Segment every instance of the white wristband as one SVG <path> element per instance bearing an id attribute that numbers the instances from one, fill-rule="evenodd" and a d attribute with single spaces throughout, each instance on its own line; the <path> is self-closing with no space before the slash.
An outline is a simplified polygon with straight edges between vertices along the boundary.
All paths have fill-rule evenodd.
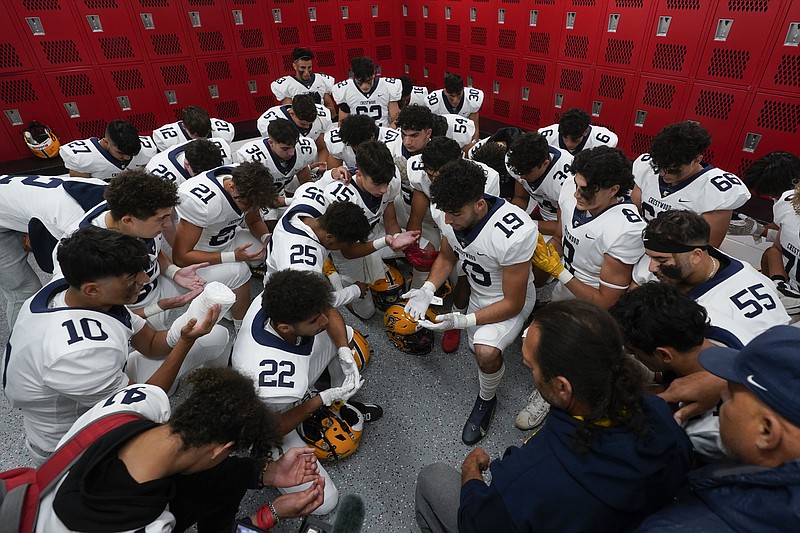
<path id="1" fill-rule="evenodd" d="M 180 267 L 179 267 L 173 263 L 169 265 L 166 269 L 164 273 L 168 278 L 173 279 L 178 271 L 180 270 Z"/>
<path id="2" fill-rule="evenodd" d="M 774 229 L 768 227 L 767 231 L 766 240 L 769 242 L 775 242 L 775 241 L 778 236 L 778 231 Z"/>
<path id="3" fill-rule="evenodd" d="M 388 244 L 385 236 L 382 238 L 373 240 L 372 243 L 376 251 L 386 247 Z"/>
<path id="4" fill-rule="evenodd" d="M 261 236 L 260 240 L 262 244 L 269 240 L 271 236 L 271 233 L 268 232 Z"/>
<path id="5" fill-rule="evenodd" d="M 221 252 L 220 255 L 220 259 L 221 263 L 231 263 L 236 262 L 235 253 L 236 252 Z"/>
<path id="6" fill-rule="evenodd" d="M 422 285 L 421 289 L 430 291 L 431 293 L 435 293 L 437 289 L 435 285 L 431 282 L 427 281 Z"/>
<path id="7" fill-rule="evenodd" d="M 284 202 L 286 206 L 290 206 L 294 199 L 293 195 L 292 197 L 284 196 Z"/>
<path id="8" fill-rule="evenodd" d="M 575 277 L 566 269 L 564 269 L 557 277 L 557 278 L 561 283 L 565 285 Z"/>
<path id="9" fill-rule="evenodd" d="M 465 316 L 467 323 L 467 327 L 475 327 L 477 322 L 476 314 L 475 313 L 471 313 L 466 315 Z"/>
<path id="10" fill-rule="evenodd" d="M 150 304 L 143 308 L 143 312 L 145 319 L 152 316 L 163 312 L 164 310 L 159 306 L 157 302 Z"/>

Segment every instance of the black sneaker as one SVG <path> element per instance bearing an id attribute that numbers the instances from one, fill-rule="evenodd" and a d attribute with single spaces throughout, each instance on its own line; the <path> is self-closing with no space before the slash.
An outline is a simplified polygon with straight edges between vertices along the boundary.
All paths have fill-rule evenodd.
<path id="1" fill-rule="evenodd" d="M 357 409 L 363 415 L 365 423 L 369 423 L 380 419 L 383 415 L 383 410 L 379 405 L 368 403 L 364 403 L 352 400 L 348 400 L 347 403 Z"/>
<path id="2" fill-rule="evenodd" d="M 497 400 L 496 396 L 489 400 L 484 400 L 478 396 L 471 412 L 462 432 L 462 441 L 467 445 L 473 445 L 479 442 L 486 434 L 496 408 Z"/>

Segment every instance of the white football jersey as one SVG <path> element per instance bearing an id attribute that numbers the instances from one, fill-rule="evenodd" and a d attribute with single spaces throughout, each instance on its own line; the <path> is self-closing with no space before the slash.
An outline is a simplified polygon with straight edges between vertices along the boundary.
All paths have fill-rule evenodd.
<path id="1" fill-rule="evenodd" d="M 128 167 L 137 168 L 144 167 L 159 151 L 154 141 L 151 136 L 139 136 L 140 144 L 141 146 L 140 151 L 137 155 L 133 157 Z"/>
<path id="2" fill-rule="evenodd" d="M 378 126 L 388 126 L 391 121 L 389 115 L 389 103 L 399 101 L 402 96 L 402 84 L 394 78 L 374 77 L 373 88 L 367 93 L 362 93 L 353 79 L 344 80 L 334 86 L 332 92 L 333 98 L 340 107 L 347 106 L 350 114 L 364 114 L 372 116 Z"/>
<path id="3" fill-rule="evenodd" d="M 269 139 L 263 138 L 246 143 L 235 152 L 235 161 L 239 163 L 247 161 L 261 162 L 268 170 L 273 179 L 277 191 L 281 192 L 288 183 L 301 171 L 317 160 L 317 146 L 311 139 L 301 136 L 296 145 L 295 155 L 287 161 L 280 159 L 272 150 L 269 144 Z"/>
<path id="4" fill-rule="evenodd" d="M 715 248 L 709 247 L 708 252 L 720 265 L 715 275 L 705 282 L 692 288 L 687 294 L 706 309 L 711 323 L 707 337 L 735 347 L 737 339 L 742 346 L 747 344 L 756 336 L 774 326 L 789 324 L 790 318 L 786 312 L 772 281 L 749 265 L 723 253 Z"/>
<path id="5" fill-rule="evenodd" d="M 334 182 L 327 185 L 324 189 L 329 204 L 335 201 L 354 203 L 362 208 L 372 229 L 369 238 L 373 239 L 376 235 L 376 227 L 384 228 L 382 222 L 384 213 L 388 204 L 393 202 L 400 193 L 400 181 L 396 175 L 389 184 L 387 192 L 378 198 L 359 188 L 355 178 L 348 185 L 341 182 Z"/>
<path id="6" fill-rule="evenodd" d="M 468 279 L 471 290 L 471 301 L 477 302 L 479 307 L 485 307 L 503 299 L 503 267 L 529 262 L 535 249 L 538 236 L 537 224 L 523 211 L 509 202 L 497 197 L 485 196 L 490 208 L 487 215 L 475 226 L 466 232 L 456 232 L 449 224 L 444 224 L 441 231 L 457 256 L 459 262 Z M 529 292 L 533 287 L 533 276 L 529 275 L 528 283 Z"/>
<path id="7" fill-rule="evenodd" d="M 132 160 L 122 161 L 115 158 L 104 148 L 100 144 L 100 138 L 93 137 L 88 139 L 73 141 L 60 147 L 59 153 L 67 169 L 89 174 L 94 178 L 99 178 L 108 181 L 130 166 L 134 168 Z"/>
<path id="8" fill-rule="evenodd" d="M 510 176 L 519 182 L 532 199 L 538 204 L 540 214 L 543 220 L 548 221 L 557 220 L 557 212 L 562 186 L 573 178 L 571 167 L 574 157 L 569 152 L 560 148 L 551 146 L 549 149 L 551 162 L 543 176 L 534 182 L 527 182 L 508 165 L 508 156 L 506 156 L 506 168 Z"/>
<path id="9" fill-rule="evenodd" d="M 278 101 L 282 101 L 287 98 L 292 98 L 299 94 L 314 93 L 318 94 L 322 103 L 325 94 L 330 94 L 336 79 L 324 73 L 312 73 L 308 82 L 299 81 L 294 75 L 286 75 L 272 82 L 270 88 Z"/>
<path id="10" fill-rule="evenodd" d="M 203 173 L 178 186 L 179 203 L 176 207 L 176 211 L 180 218 L 203 229 L 201 235 L 195 246 L 195 250 L 210 252 L 223 252 L 229 248 L 236 233 L 236 228 L 242 226 L 245 216 L 245 212 L 241 211 L 229 193 L 224 189 L 223 180 L 231 174 L 232 168 L 223 166 Z"/>
<path id="11" fill-rule="evenodd" d="M 341 160 L 346 167 L 356 167 L 356 162 L 355 153 L 352 147 L 344 143 L 340 136 L 338 127 L 325 131 L 324 136 L 324 141 L 330 155 L 337 159 Z M 401 137 L 399 130 L 385 127 L 376 126 L 375 136 L 375 140 L 388 145 Z"/>
<path id="12" fill-rule="evenodd" d="M 448 126 L 446 137 L 456 141 L 459 145 L 462 148 L 471 142 L 476 129 L 474 121 L 457 114 L 448 114 L 440 115 L 443 116 L 447 122 Z"/>
<path id="13" fill-rule="evenodd" d="M 633 173 L 636 185 L 641 189 L 641 210 L 645 220 L 649 221 L 656 217 L 660 212 L 675 209 L 688 210 L 699 214 L 720 210 L 732 210 L 742 206 L 751 196 L 748 189 L 736 175 L 704 163 L 700 172 L 678 184 L 668 185 L 649 165 L 650 154 L 642 154 L 633 162 Z"/>
<path id="14" fill-rule="evenodd" d="M 727 458 L 723 450 L 719 427 L 719 406 L 716 407 L 694 418 L 690 419 L 682 424 L 683 428 L 687 434 L 692 444 L 693 450 L 707 461 L 716 462 L 720 462 L 726 460 Z"/>
<path id="15" fill-rule="evenodd" d="M 471 87 L 464 87 L 463 96 L 460 103 L 457 107 L 451 107 L 443 89 L 436 90 L 430 93 L 427 100 L 428 106 L 433 113 L 441 115 L 450 114 L 455 114 L 468 118 L 471 114 L 479 112 L 484 99 L 484 94 L 482 90 Z"/>
<path id="16" fill-rule="evenodd" d="M 68 285 L 64 279 L 55 279 L 24 304 L 10 337 L 5 357 L 6 371 L 3 378 L 5 393 L 12 406 L 22 410 L 26 437 L 32 445 L 46 452 L 52 452 L 61 438 L 78 418 L 97 402 L 128 384 L 128 378 L 123 371 L 128 354 L 130 338 L 144 327 L 145 321 L 122 306 L 114 306 L 106 312 L 83 308 L 68 308 L 63 301 Z"/>
<path id="17" fill-rule="evenodd" d="M 563 185 L 559 201 L 561 212 L 562 240 L 563 250 L 562 260 L 564 265 L 578 280 L 591 287 L 598 288 L 600 284 L 600 271 L 606 254 L 628 265 L 634 265 L 644 254 L 642 234 L 646 224 L 640 216 L 634 204 L 627 199 L 608 208 L 594 217 L 587 211 L 578 210 L 574 194 L 576 187 L 574 179 L 570 179 Z M 557 287 L 566 297 L 569 292 L 562 284 Z"/>
<path id="18" fill-rule="evenodd" d="M 800 290 L 800 217 L 795 210 L 792 204 L 794 197 L 794 190 L 789 190 L 784 193 L 773 206 L 773 220 L 780 228 L 780 243 L 785 269 L 788 276 L 789 282 L 794 290 Z"/>
<path id="19" fill-rule="evenodd" d="M 189 133 L 184 129 L 182 121 L 178 121 L 164 125 L 152 132 L 152 137 L 159 151 L 165 151 L 170 147 L 187 141 L 191 139 Z M 210 137 L 223 139 L 228 143 L 232 142 L 235 135 L 235 128 L 233 124 L 224 120 L 216 118 L 211 118 L 211 126 Z"/>
<path id="20" fill-rule="evenodd" d="M 429 94 L 427 87 L 423 86 L 413 86 L 408 105 L 418 105 L 427 106 L 427 99 Z"/>
<path id="21" fill-rule="evenodd" d="M 430 199 L 430 189 L 431 181 L 424 169 L 421 153 L 409 158 L 407 162 L 407 175 L 412 188 L 422 192 Z M 469 161 L 482 169 L 486 177 L 486 183 L 485 190 L 486 194 L 493 196 L 498 196 L 500 187 L 499 184 L 500 180 L 499 173 L 490 167 L 482 163 L 475 161 Z"/>
<path id="22" fill-rule="evenodd" d="M 616 147 L 618 142 L 618 136 L 612 131 L 604 127 L 598 126 L 589 126 L 589 131 L 581 143 L 572 150 L 568 150 L 563 141 L 559 132 L 559 124 L 553 124 L 539 129 L 538 133 L 545 137 L 548 142 L 551 146 L 558 147 L 575 155 L 581 151 L 601 146 Z"/>
<path id="23" fill-rule="evenodd" d="M 300 128 L 292 119 L 289 113 L 292 105 L 285 105 L 272 107 L 260 116 L 257 120 L 257 127 L 262 137 L 268 137 L 268 127 L 271 122 L 278 118 L 283 118 L 289 121 L 297 129 L 301 136 L 315 140 L 327 131 L 333 128 L 332 122 L 329 110 L 322 105 L 316 104 L 317 117 L 310 128 Z"/>
<path id="24" fill-rule="evenodd" d="M 185 167 L 185 151 L 188 145 L 194 141 L 190 140 L 184 142 L 154 156 L 147 165 L 146 171 L 159 177 L 166 180 L 171 181 L 179 185 L 192 177 L 189 172 Z M 225 140 L 216 138 L 210 138 L 209 140 L 219 148 L 222 156 L 222 165 L 232 165 L 231 149 L 230 146 Z"/>
<path id="25" fill-rule="evenodd" d="M 296 192 L 291 205 L 274 229 L 268 247 L 268 252 L 266 261 L 267 273 L 265 279 L 272 274 L 284 269 L 305 270 L 323 273 L 322 266 L 329 252 L 318 240 L 312 229 L 301 221 L 307 217 L 316 218 L 322 216 L 327 208 L 328 202 L 323 190 L 312 182 L 301 185 Z"/>

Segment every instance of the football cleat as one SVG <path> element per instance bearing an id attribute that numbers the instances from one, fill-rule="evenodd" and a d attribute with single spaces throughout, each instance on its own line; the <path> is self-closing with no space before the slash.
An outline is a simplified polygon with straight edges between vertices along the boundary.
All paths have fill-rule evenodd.
<path id="1" fill-rule="evenodd" d="M 421 326 L 413 319 L 405 313 L 403 305 L 397 304 L 389 307 L 384 314 L 384 327 L 389 338 L 396 347 L 404 352 L 416 355 L 423 355 L 431 352 L 434 342 L 434 332 Z M 436 314 L 429 309 L 425 315 L 428 320 L 435 321 Z"/>
<path id="2" fill-rule="evenodd" d="M 370 423 L 380 419 L 383 415 L 383 410 L 378 404 L 365 403 L 352 400 L 348 400 L 348 405 L 353 407 L 359 411 L 362 415 L 365 423 Z"/>
<path id="3" fill-rule="evenodd" d="M 467 445 L 473 445 L 479 442 L 485 436 L 487 432 L 497 405 L 497 398 L 496 396 L 489 400 L 484 400 L 478 396 L 471 412 L 462 432 L 462 441 Z"/>

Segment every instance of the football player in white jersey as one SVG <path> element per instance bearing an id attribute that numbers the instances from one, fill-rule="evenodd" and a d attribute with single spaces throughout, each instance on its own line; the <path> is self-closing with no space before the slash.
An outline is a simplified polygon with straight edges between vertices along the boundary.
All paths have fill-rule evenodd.
<path id="1" fill-rule="evenodd" d="M 697 123 L 687 121 L 666 126 L 652 139 L 650 153 L 639 156 L 632 165 L 636 186 L 631 196 L 646 221 L 650 221 L 660 212 L 672 209 L 690 210 L 703 216 L 711 227 L 711 246 L 720 247 L 726 234 L 733 210 L 743 205 L 750 197 L 750 192 L 737 176 L 703 162 L 704 153 L 711 144 L 711 135 Z"/>
<path id="2" fill-rule="evenodd" d="M 61 146 L 59 153 L 71 177 L 91 177 L 109 180 L 130 166 L 145 166 L 147 161 L 137 165 L 133 160 L 142 149 L 141 140 L 134 126 L 129 122 L 122 120 L 114 120 L 107 125 L 104 137 L 99 139 L 95 137 L 83 140 L 77 140 Z"/>
<path id="3" fill-rule="evenodd" d="M 376 125 L 375 121 L 370 115 L 349 115 L 346 120 L 341 121 L 340 126 L 325 132 L 324 141 L 328 152 L 327 167 L 332 169 L 342 165 L 349 167 L 356 167 L 355 156 L 355 151 L 360 143 L 374 139 L 388 145 L 400 137 L 400 131 Z"/>
<path id="4" fill-rule="evenodd" d="M 198 138 L 178 145 L 158 154 L 150 160 L 146 168 L 147 172 L 167 181 L 173 182 L 178 186 L 195 175 L 220 166 L 224 164 L 231 165 L 230 155 L 226 163 L 219 146 L 212 139 Z"/>
<path id="5" fill-rule="evenodd" d="M 358 168 L 354 169 L 353 178 L 348 182 L 335 182 L 327 184 L 324 189 L 328 202 L 351 202 L 361 207 L 371 228 L 368 241 L 353 244 L 340 250 L 331 251 L 331 257 L 344 285 L 351 285 L 359 281 L 371 284 L 385 276 L 385 268 L 382 259 L 387 247 L 393 252 L 400 252 L 418 239 L 419 232 L 402 232 L 396 216 L 394 200 L 400 193 L 400 182 L 391 154 L 386 146 L 376 141 L 368 141 L 359 145 L 356 155 Z M 351 310 L 361 318 L 369 318 L 375 313 L 375 306 L 371 296 L 351 303 Z"/>
<path id="6" fill-rule="evenodd" d="M 475 125 L 475 132 L 469 146 L 465 150 L 470 148 L 479 141 L 479 111 L 485 98 L 482 90 L 471 87 L 465 88 L 460 74 L 446 74 L 444 80 L 444 89 L 433 91 L 428 96 L 427 103 L 432 112 L 439 115 L 450 114 L 456 114 L 472 120 Z"/>
<path id="7" fill-rule="evenodd" d="M 12 405 L 22 410 L 27 445 L 35 461 L 40 464 L 53 452 L 58 442 L 79 416 L 98 401 L 130 383 L 124 370 L 130 345 L 145 356 L 164 361 L 147 382 L 169 390 L 190 350 L 198 338 L 211 332 L 227 345 L 228 335 L 224 328 L 214 325 L 220 309 L 214 306 L 202 322 L 191 320 L 184 326 L 175 344 L 168 343 L 166 331 L 157 332 L 124 306 L 134 302 L 147 278 L 144 270 L 150 265 L 146 248 L 139 240 L 114 232 L 91 227 L 81 229 L 61 241 L 57 253 L 64 277 L 55 279 L 25 303 L 9 339 L 5 355 L 4 390 Z"/>
<path id="8" fill-rule="evenodd" d="M 217 118 L 211 118 L 206 110 L 197 106 L 188 106 L 182 109 L 182 120 L 162 126 L 152 132 L 153 139 L 159 151 L 164 151 L 173 146 L 195 138 L 217 137 L 223 140 L 227 143 L 231 143 L 235 135 L 235 128 L 230 122 Z"/>
<path id="9" fill-rule="evenodd" d="M 709 326 L 707 313 L 704 308 L 673 285 L 652 281 L 624 294 L 609 311 L 620 327 L 626 348 L 630 352 L 653 373 L 653 381 L 662 384 L 668 391 L 676 375 L 678 379 L 705 371 L 699 363 L 699 354 L 702 350 L 718 345 L 740 350 L 742 346 L 738 339 L 725 330 Z M 717 405 L 699 416 L 685 421 L 682 425 L 693 444 L 694 451 L 706 462 L 718 462 L 726 459 L 719 435 L 719 410 Z"/>
<path id="10" fill-rule="evenodd" d="M 408 105 L 418 105 L 427 106 L 428 90 L 425 86 L 415 86 L 413 80 L 407 76 L 401 76 L 397 78 L 402 83 L 402 95 L 401 100 L 397 103 L 400 109 Z"/>
<path id="11" fill-rule="evenodd" d="M 517 207 L 499 198 L 486 195 L 484 191 L 486 178 L 482 169 L 471 162 L 459 160 L 444 165 L 431 185 L 431 202 L 445 214 L 441 250 L 432 266 L 428 281 L 419 289 L 414 289 L 402 296 L 409 299 L 404 309 L 413 319 L 423 319 L 436 290 L 444 283 L 458 262 L 468 277 L 471 291 L 467 315 L 457 312 L 438 315 L 436 323 L 420 320 L 422 327 L 441 330 L 466 329 L 477 360 L 480 391 L 462 432 L 462 441 L 469 446 L 475 444 L 486 434 L 496 407 L 496 392 L 504 374 L 503 350 L 518 337 L 535 303 L 536 296 L 530 264 L 538 233 L 535 222 Z"/>
<path id="12" fill-rule="evenodd" d="M 285 118 L 297 128 L 299 134 L 314 141 L 317 147 L 317 159 L 322 162 L 327 161 L 328 153 L 324 138 L 324 134 L 333 128 L 329 112 L 324 106 L 315 103 L 311 94 L 306 93 L 297 95 L 291 100 L 291 104 L 286 104 L 270 108 L 257 119 L 257 127 L 262 137 L 269 137 L 268 126 L 271 121 L 277 118 Z"/>
<path id="13" fill-rule="evenodd" d="M 180 218 L 173 246 L 173 260 L 177 266 L 184 267 L 199 263 L 209 263 L 202 276 L 208 281 L 218 281 L 223 282 L 234 277 L 237 283 L 229 285 L 237 298 L 230 310 L 234 325 L 238 328 L 250 302 L 250 274 L 249 262 L 263 262 L 266 250 L 264 243 L 269 237 L 269 230 L 260 215 L 260 210 L 276 203 L 276 193 L 270 174 L 263 165 L 251 162 L 246 162 L 234 167 L 220 167 L 197 176 L 179 186 L 178 191 L 180 202 L 176 208 Z M 248 231 L 241 227 L 243 223 L 247 223 Z"/>
<path id="14" fill-rule="evenodd" d="M 656 218 L 649 222 L 644 233 L 645 252 L 649 258 L 649 270 L 659 281 L 675 284 L 706 309 L 712 326 L 728 330 L 745 346 L 752 338 L 774 326 L 788 324 L 790 319 L 772 282 L 749 265 L 725 254 L 709 245 L 710 227 L 703 217 L 693 212 L 682 210 L 673 210 L 660 212 Z"/>
<path id="15" fill-rule="evenodd" d="M 545 137 L 550 145 L 568 151 L 574 156 L 582 150 L 602 146 L 617 147 L 618 136 L 612 131 L 604 127 L 591 125 L 591 118 L 587 112 L 578 108 L 567 109 L 561 116 L 559 122 L 539 129 L 538 133 Z"/>
<path id="16" fill-rule="evenodd" d="M 553 235 L 558 229 L 557 217 L 558 203 L 562 187 L 572 177 L 571 166 L 574 158 L 569 152 L 560 148 L 549 146 L 543 136 L 537 133 L 525 133 L 517 138 L 506 151 L 506 165 L 508 173 L 516 181 L 514 191 L 513 203 L 525 211 L 538 208 L 539 230 L 546 235 Z M 531 207 L 532 200 L 536 205 Z"/>
<path id="17" fill-rule="evenodd" d="M 353 329 L 346 325 L 340 313 L 331 306 L 331 287 L 322 274 L 288 269 L 274 273 L 267 282 L 263 293 L 253 301 L 232 352 L 232 366 L 255 381 L 259 397 L 272 409 L 280 414 L 280 430 L 285 447 L 301 447 L 306 444 L 296 429 L 319 409 L 338 401 L 346 402 L 360 389 L 364 382 L 356 364 L 350 342 L 353 336 Z M 323 503 L 314 514 L 328 514 L 338 504 L 338 490 L 323 467 L 319 464 L 319 474 L 325 479 Z M 313 396 L 306 395 L 327 368 L 331 377 L 331 387 Z M 353 406 L 370 412 L 370 420 L 377 420 L 382 414 L 382 409 L 377 406 L 357 403 Z M 305 490 L 309 485 L 303 485 L 279 489 L 284 494 Z M 274 456 L 282 456 L 281 449 L 273 449 Z"/>
<path id="18" fill-rule="evenodd" d="M 6 313 L 9 329 L 13 327 L 16 317 L 25 301 L 42 287 L 39 277 L 28 262 L 28 254 L 31 250 L 45 272 L 52 272 L 52 251 L 58 240 L 64 236 L 64 226 L 71 225 L 95 204 L 101 201 L 106 185 L 102 180 L 73 179 L 42 176 L 22 176 L 0 175 L 0 273 L 0 291 L 6 303 Z M 28 246 L 24 243 L 26 234 L 29 242 Z"/>
<path id="19" fill-rule="evenodd" d="M 350 114 L 367 114 L 373 117 L 378 125 L 394 128 L 399 108 L 398 103 L 402 96 L 402 84 L 394 78 L 375 77 L 375 65 L 370 57 L 356 57 L 351 61 L 353 78 L 340 82 L 333 87 L 332 95 L 339 107 L 339 123 Z"/>
<path id="20" fill-rule="evenodd" d="M 335 82 L 334 78 L 326 74 L 313 72 L 313 65 L 314 53 L 308 49 L 297 47 L 292 52 L 294 75 L 283 76 L 272 82 L 270 87 L 277 100 L 284 104 L 289 104 L 296 95 L 310 93 L 314 95 L 315 103 L 322 104 L 329 112 L 331 117 L 336 115 L 335 105 L 331 96 L 332 89 Z"/>

